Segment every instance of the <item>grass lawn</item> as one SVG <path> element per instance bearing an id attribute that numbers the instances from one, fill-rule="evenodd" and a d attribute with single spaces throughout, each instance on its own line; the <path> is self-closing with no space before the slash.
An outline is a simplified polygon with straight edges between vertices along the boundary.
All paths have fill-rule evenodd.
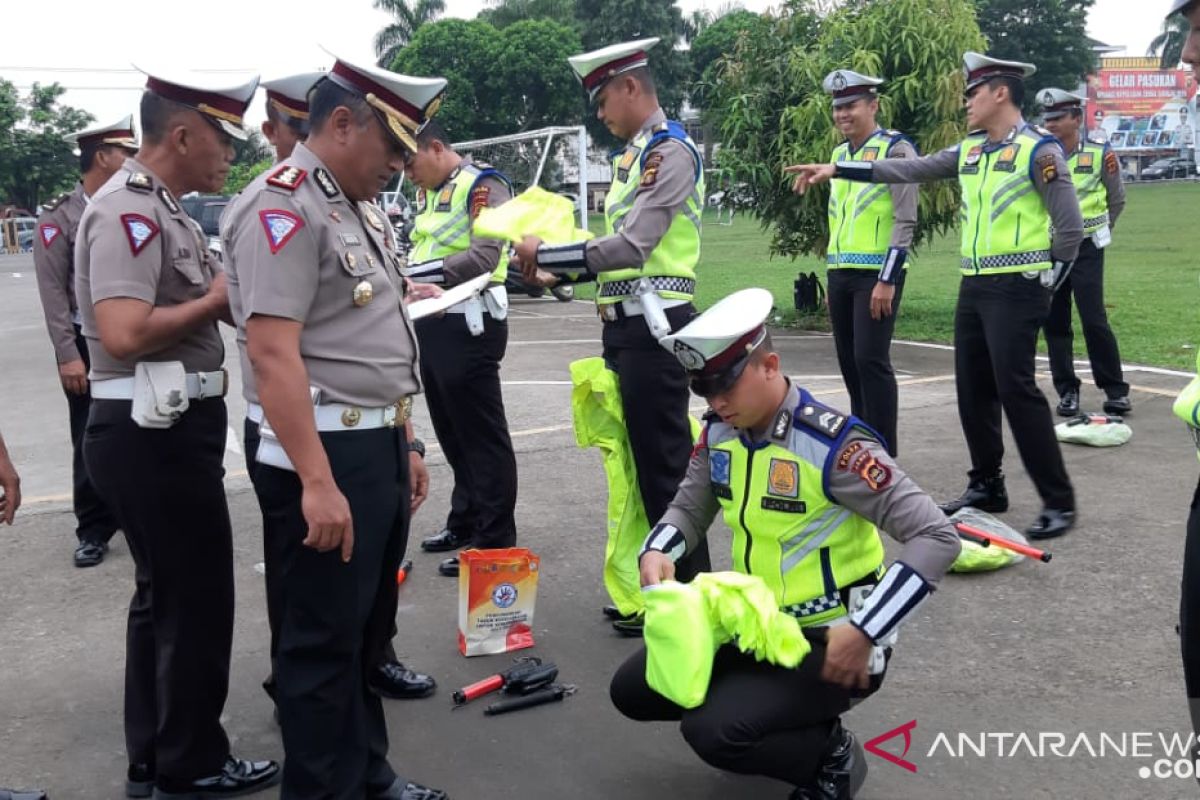
<path id="1" fill-rule="evenodd" d="M 1130 184 L 1127 203 L 1106 257 L 1106 300 L 1110 321 L 1117 336 L 1123 361 L 1187 369 L 1195 366 L 1195 347 L 1200 341 L 1200 272 L 1195 254 L 1200 247 L 1200 237 L 1192 225 L 1194 209 L 1200 206 L 1200 183 Z M 739 216 L 731 227 L 718 225 L 707 215 L 699 271 L 698 304 L 703 308 L 736 289 L 757 285 L 773 292 L 783 321 L 807 328 L 828 328 L 824 318 L 798 318 L 793 310 L 792 283 L 798 271 L 816 271 L 824 280 L 824 263 L 813 257 L 771 259 L 768 253 L 768 236 L 751 217 Z M 957 230 L 910 256 L 910 269 L 896 330 L 897 338 L 941 342 L 951 342 L 954 307 L 960 280 Z M 1078 356 L 1086 355 L 1077 322 L 1075 342 Z M 602 228 L 600 217 L 593 217 L 591 228 L 598 233 Z M 580 287 L 580 297 L 591 296 L 590 288 Z"/>

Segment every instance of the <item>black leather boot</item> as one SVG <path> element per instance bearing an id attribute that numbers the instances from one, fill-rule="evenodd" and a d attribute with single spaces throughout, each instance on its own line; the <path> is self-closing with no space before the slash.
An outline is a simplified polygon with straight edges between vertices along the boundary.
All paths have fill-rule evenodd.
<path id="1" fill-rule="evenodd" d="M 865 781 L 868 768 L 863 749 L 855 736 L 836 721 L 832 730 L 824 757 L 814 781 L 806 786 L 799 787 L 790 795 L 790 800 L 852 800 Z"/>
<path id="2" fill-rule="evenodd" d="M 939 504 L 939 508 L 948 516 L 965 507 L 969 506 L 988 513 L 1001 513 L 1007 511 L 1009 503 L 1003 474 L 999 474 L 993 477 L 971 480 L 962 495 L 955 500 Z"/>

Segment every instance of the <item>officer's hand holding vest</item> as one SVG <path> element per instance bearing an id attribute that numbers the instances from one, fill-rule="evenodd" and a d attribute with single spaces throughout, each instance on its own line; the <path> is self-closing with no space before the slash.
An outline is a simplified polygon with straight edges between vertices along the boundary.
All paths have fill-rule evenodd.
<path id="1" fill-rule="evenodd" d="M 649 550 L 643 553 L 639 561 L 640 577 L 642 587 L 654 586 L 675 578 L 675 564 L 666 554 L 653 550 Z"/>

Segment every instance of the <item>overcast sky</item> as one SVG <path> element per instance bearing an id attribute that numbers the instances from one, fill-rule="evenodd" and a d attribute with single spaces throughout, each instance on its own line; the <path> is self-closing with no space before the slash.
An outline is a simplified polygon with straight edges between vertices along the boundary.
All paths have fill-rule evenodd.
<path id="1" fill-rule="evenodd" d="M 311 0 L 204 0 L 188 4 L 134 0 L 115 6 L 88 0 L 56 0 L 48 10 L 33 2 L 6 3 L 4 46 L 0 49 L 0 76 L 26 90 L 32 82 L 58 82 L 70 88 L 64 101 L 93 113 L 103 124 L 135 111 L 143 78 L 130 70 L 131 61 L 149 69 L 178 68 L 261 72 L 265 78 L 327 67 L 329 61 L 318 45 L 350 60 L 373 61 L 372 35 L 389 21 L 386 15 L 373 9 L 370 0 L 339 0 L 336 4 Z M 1167 7 L 1169 0 L 1096 0 L 1089 22 L 1088 34 L 1102 42 L 1126 47 L 1129 55 L 1142 55 L 1162 24 L 1158 6 Z M 471 18 L 486 4 L 481 0 L 448 0 L 451 15 Z M 723 5 L 718 0 L 680 0 L 683 10 Z M 745 8 L 760 11 L 776 4 L 771 0 L 743 0 Z M 262 117 L 257 102 L 254 117 Z"/>

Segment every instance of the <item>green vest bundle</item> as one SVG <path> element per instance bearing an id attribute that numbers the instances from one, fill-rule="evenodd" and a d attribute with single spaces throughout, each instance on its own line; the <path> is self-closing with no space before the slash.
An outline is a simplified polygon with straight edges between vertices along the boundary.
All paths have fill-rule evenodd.
<path id="1" fill-rule="evenodd" d="M 1173 405 L 1173 412 L 1178 417 L 1188 426 L 1188 430 L 1196 444 L 1199 458 L 1200 456 L 1200 354 L 1198 354 L 1196 370 L 1198 374 L 1184 389 L 1178 396 Z"/>
<path id="2" fill-rule="evenodd" d="M 961 541 L 961 551 L 947 571 L 959 573 L 971 573 L 993 571 L 1024 561 L 1025 556 L 1011 550 L 994 545 L 985 547 L 973 541 L 965 539 Z M 966 524 L 977 530 L 1022 544 L 1028 544 L 1028 540 L 1018 532 L 991 515 L 968 506 L 959 510 L 949 517 L 952 522 Z"/>
<path id="3" fill-rule="evenodd" d="M 548 245 L 568 244 L 593 238 L 591 232 L 576 227 L 576 210 L 574 204 L 566 197 L 552 193 L 535 185 L 499 207 L 484 208 L 476 218 L 474 229 L 477 236 L 518 244 L 525 235 L 536 236 Z"/>
<path id="4" fill-rule="evenodd" d="M 1081 414 L 1069 420 L 1055 425 L 1056 438 L 1062 442 L 1098 447 L 1121 446 L 1132 437 L 1132 429 L 1124 422 L 1123 418 L 1098 414 Z"/>

